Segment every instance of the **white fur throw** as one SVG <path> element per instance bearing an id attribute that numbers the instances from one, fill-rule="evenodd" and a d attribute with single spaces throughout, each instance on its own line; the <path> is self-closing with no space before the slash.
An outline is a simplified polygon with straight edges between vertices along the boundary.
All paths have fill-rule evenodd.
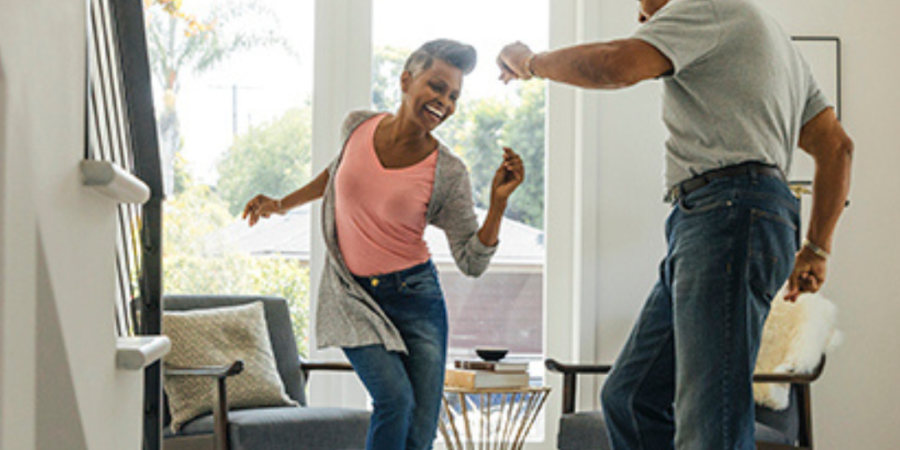
<path id="1" fill-rule="evenodd" d="M 818 294 L 802 294 L 795 303 L 785 301 L 781 292 L 773 299 L 770 312 L 765 325 L 755 371 L 757 373 L 811 373 L 817 366 L 823 353 L 826 353 L 838 345 L 842 338 L 840 331 L 836 330 L 837 308 L 832 302 Z M 775 383 L 754 383 L 753 387 L 755 403 L 777 410 L 784 410 L 789 404 L 790 385 Z"/>

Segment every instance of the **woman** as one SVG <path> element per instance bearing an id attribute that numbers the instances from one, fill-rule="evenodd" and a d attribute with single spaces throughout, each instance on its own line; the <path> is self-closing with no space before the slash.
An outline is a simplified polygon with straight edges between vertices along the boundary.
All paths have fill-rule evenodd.
<path id="1" fill-rule="evenodd" d="M 473 277 L 485 271 L 497 246 L 500 223 L 510 195 L 524 180 L 524 168 L 520 157 L 505 147 L 504 159 L 493 178 L 490 209 L 480 229 L 473 210 L 470 181 L 464 163 L 430 133 L 454 113 L 464 77 L 475 67 L 476 53 L 473 47 L 448 40 L 437 40 L 424 44 L 408 58 L 401 77 L 402 102 L 396 113 L 355 112 L 348 115 L 343 126 L 343 151 L 330 167 L 309 184 L 280 200 L 258 195 L 246 205 L 243 215 L 252 227 L 258 220 L 323 197 L 323 226 L 328 252 L 319 294 L 316 325 L 318 347 L 340 346 L 373 399 L 374 408 L 367 439 L 367 450 L 430 450 L 438 422 L 447 350 L 447 317 L 443 294 L 423 236 L 426 223 L 444 229 L 459 270 Z"/>

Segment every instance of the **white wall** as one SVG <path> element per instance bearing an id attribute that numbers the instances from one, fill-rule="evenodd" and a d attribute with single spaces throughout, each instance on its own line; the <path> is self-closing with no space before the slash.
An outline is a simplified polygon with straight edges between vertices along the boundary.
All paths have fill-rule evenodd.
<path id="1" fill-rule="evenodd" d="M 900 100 L 897 78 L 900 62 L 895 56 L 900 39 L 900 30 L 891 18 L 900 13 L 900 5 L 890 2 L 863 0 L 850 3 L 834 1 L 830 7 L 823 9 L 817 1 L 780 2 L 767 0 L 764 4 L 782 19 L 793 34 L 836 34 L 842 38 L 844 54 L 843 65 L 843 122 L 856 142 L 851 201 L 838 231 L 828 283 L 823 291 L 840 306 L 840 326 L 846 334 L 846 342 L 834 354 L 823 378 L 814 389 L 817 447 L 824 450 L 855 448 L 895 448 L 900 440 L 900 428 L 896 427 L 896 405 L 900 397 L 900 386 L 896 381 L 900 363 L 894 356 L 900 344 L 900 329 L 895 324 L 900 315 L 900 304 L 891 300 L 896 290 L 893 282 L 900 257 L 900 244 L 895 237 L 895 224 L 900 217 L 895 193 L 900 186 L 900 178 L 893 169 L 900 164 L 900 145 L 893 134 L 900 122 L 895 106 Z"/>
<path id="2" fill-rule="evenodd" d="M 662 201 L 663 145 L 666 135 L 661 119 L 661 85 L 657 82 L 649 82 L 621 91 L 589 93 L 588 97 L 599 105 L 599 159 L 598 166 L 599 240 L 597 250 L 599 265 L 596 281 L 600 301 L 597 309 L 599 346 L 597 354 L 600 361 L 613 361 L 631 328 L 634 318 L 656 279 L 658 264 L 665 251 L 663 224 L 669 209 Z M 601 1 L 601 11 L 597 25 L 600 39 L 625 38 L 637 28 L 637 8 L 632 2 Z"/>
<path id="3" fill-rule="evenodd" d="M 816 447 L 825 450 L 860 448 L 895 448 L 900 440 L 900 428 L 894 425 L 900 388 L 896 380 L 900 367 L 895 348 L 900 348 L 899 302 L 894 301 L 896 269 L 900 258 L 900 241 L 893 232 L 900 217 L 900 203 L 896 199 L 900 181 L 895 169 L 900 166 L 900 147 L 894 133 L 900 125 L 896 105 L 900 104 L 900 90 L 898 86 L 900 31 L 895 22 L 900 5 L 882 1 L 760 0 L 761 4 L 781 20 L 788 32 L 795 35 L 837 35 L 843 40 L 843 122 L 857 143 L 850 205 L 842 219 L 835 242 L 833 261 L 823 293 L 840 305 L 840 327 L 846 334 L 846 341 L 830 358 L 824 377 L 813 388 Z M 664 252 L 662 224 L 668 209 L 659 202 L 664 133 L 659 118 L 658 85 L 652 83 L 622 92 L 595 94 L 601 110 L 599 133 L 601 137 L 598 200 L 601 206 L 600 240 L 595 252 L 600 263 L 597 280 L 599 295 L 597 322 L 599 337 L 598 360 L 609 361 L 615 357 L 655 277 L 657 262 Z M 604 13 L 599 18 L 600 36 L 608 38 L 626 35 L 635 28 L 635 5 L 618 0 L 598 0 Z"/>
<path id="4" fill-rule="evenodd" d="M 0 261 L 0 321 L 3 325 L 0 355 L 0 443 L 5 450 L 140 449 L 142 406 L 142 372 L 118 372 L 115 367 L 114 279 L 115 205 L 80 184 L 78 165 L 84 154 L 85 101 L 85 2 L 38 0 L 26 2 L 3 1 L 0 17 L 0 63 L 3 69 L 0 105 L 0 215 L 2 219 Z"/>
<path id="5" fill-rule="evenodd" d="M 36 334 L 35 329 L 35 222 L 30 193 L 30 160 L 28 152 L 12 150 L 23 138 L 11 112 L 18 109 L 11 91 L 8 72 L 10 61 L 4 48 L 0 45 L 0 449 L 29 449 L 35 446 L 35 390 L 36 356 L 34 351 Z M 4 20 L 0 19 L 0 36 L 5 36 Z M 0 37 L 0 42 L 5 42 L 6 38 Z"/>

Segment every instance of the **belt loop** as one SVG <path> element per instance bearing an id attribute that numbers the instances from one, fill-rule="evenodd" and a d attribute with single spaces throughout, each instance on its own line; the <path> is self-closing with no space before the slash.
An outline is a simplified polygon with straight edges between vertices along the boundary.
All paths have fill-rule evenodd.
<path id="1" fill-rule="evenodd" d="M 749 172 L 752 185 L 753 184 L 758 184 L 760 172 L 758 166 L 752 163 L 749 167 Z"/>

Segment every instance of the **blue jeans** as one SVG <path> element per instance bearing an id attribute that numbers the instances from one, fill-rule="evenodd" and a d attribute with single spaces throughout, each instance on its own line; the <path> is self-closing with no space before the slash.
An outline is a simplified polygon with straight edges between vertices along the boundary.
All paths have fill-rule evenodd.
<path id="1" fill-rule="evenodd" d="M 387 351 L 382 344 L 342 349 L 373 399 L 373 412 L 367 438 L 366 450 L 431 450 L 435 437 L 442 397 L 447 348 L 448 326 L 445 302 L 434 265 L 429 261 L 413 268 L 374 277 L 355 277 L 380 306 L 400 333 L 408 350 L 408 354 Z"/>
<path id="2" fill-rule="evenodd" d="M 615 450 L 750 450 L 754 449 L 754 403 L 752 393 L 752 377 L 763 327 L 772 299 L 792 271 L 799 227 L 799 203 L 782 180 L 754 173 L 719 179 L 681 198 L 666 221 L 667 253 L 659 268 L 659 277 L 604 386 L 601 397 L 610 440 Z"/>

